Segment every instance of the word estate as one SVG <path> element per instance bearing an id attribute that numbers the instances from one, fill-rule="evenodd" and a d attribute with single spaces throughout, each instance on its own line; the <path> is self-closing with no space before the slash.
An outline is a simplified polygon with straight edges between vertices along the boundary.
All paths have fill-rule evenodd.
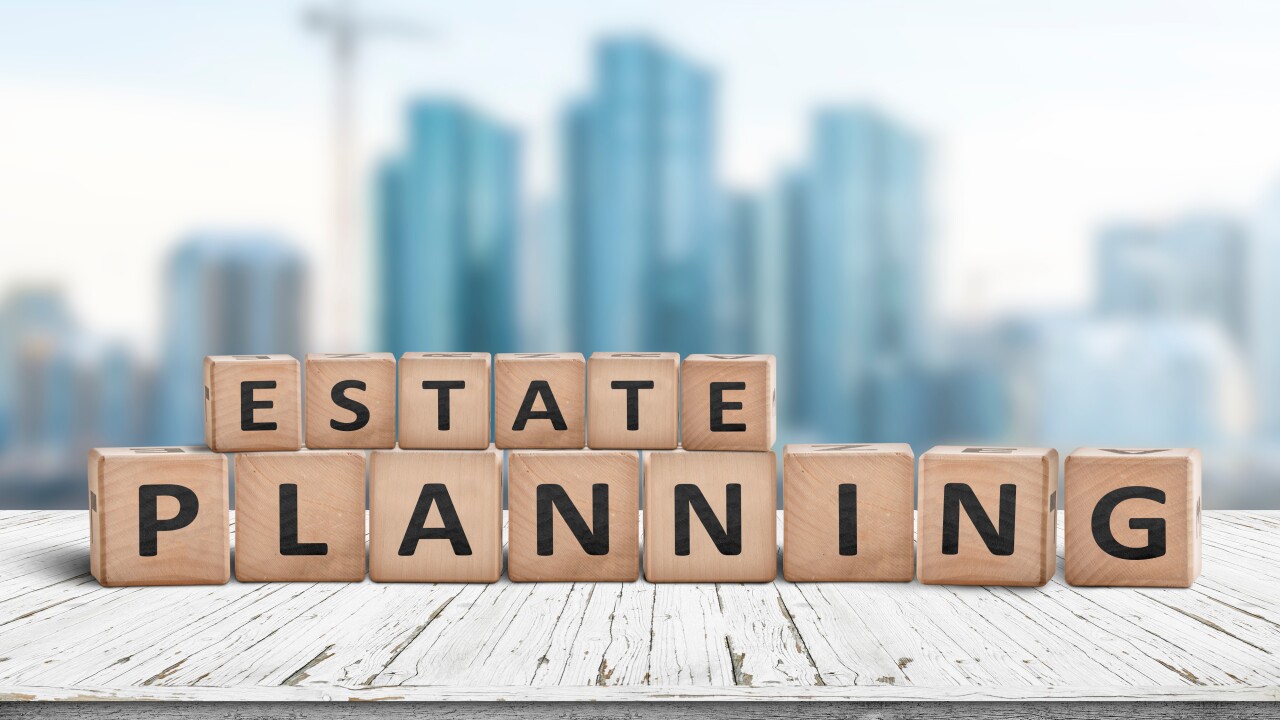
<path id="1" fill-rule="evenodd" d="M 512 581 L 634 581 L 640 574 L 640 478 L 644 479 L 643 570 L 652 582 L 766 582 L 776 575 L 775 359 L 771 356 L 643 353 L 556 354 L 408 353 L 401 358 L 372 354 L 308 354 L 304 394 L 299 361 L 282 355 L 208 357 L 204 365 L 206 447 L 94 449 L 89 456 L 92 573 L 103 585 L 221 584 L 229 580 L 228 453 L 236 453 L 236 577 L 242 581 L 361 581 L 367 573 L 378 582 L 494 582 L 502 573 L 503 454 L 506 449 L 509 528 L 507 571 Z M 934 447 L 919 459 L 918 485 L 913 450 L 906 444 L 832 444 L 785 446 L 783 574 L 790 581 L 902 581 L 986 585 L 1043 585 L 1056 569 L 1058 453 L 1044 448 Z M 1075 585 L 1190 586 L 1200 571 L 1200 454 L 1194 449 L 1086 448 L 1065 459 L 1065 579 Z"/>

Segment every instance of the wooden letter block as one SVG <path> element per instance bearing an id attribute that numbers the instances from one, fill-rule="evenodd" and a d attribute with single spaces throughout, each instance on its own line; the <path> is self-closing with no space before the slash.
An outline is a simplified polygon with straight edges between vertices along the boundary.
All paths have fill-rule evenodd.
<path id="1" fill-rule="evenodd" d="M 928 584 L 1040 586 L 1048 582 L 1056 570 L 1056 500 L 1058 480 L 1058 454 L 1054 449 L 936 446 L 920 458 L 917 551 L 919 581 Z"/>
<path id="2" fill-rule="evenodd" d="M 677 448 L 679 424 L 678 396 L 679 392 L 679 353 L 593 353 L 588 362 L 588 446 L 597 449 L 652 449 L 671 450 Z"/>
<path id="3" fill-rule="evenodd" d="M 1065 571 L 1068 584 L 1091 586 L 1190 587 L 1201 571 L 1201 455 L 1197 449 L 1140 449 L 1082 448 L 1069 455 L 1065 462 Z"/>
<path id="4" fill-rule="evenodd" d="M 502 452 L 493 447 L 485 450 L 418 451 L 392 450 L 372 452 L 370 464 L 370 577 L 377 582 L 496 582 L 502 573 Z"/>
<path id="5" fill-rule="evenodd" d="M 497 355 L 494 363 L 496 443 L 499 448 L 535 448 L 580 449 L 585 448 L 585 361 L 581 353 L 524 353 Z"/>
<path id="6" fill-rule="evenodd" d="M 771 451 L 776 438 L 776 363 L 773 355 L 691 355 L 684 360 L 682 368 L 682 447 L 687 450 Z"/>
<path id="7" fill-rule="evenodd" d="M 90 522 L 90 573 L 104 586 L 224 584 L 230 577 L 230 537 L 228 511 L 228 465 L 226 457 L 198 447 L 98 448 L 89 453 L 88 466 Z"/>
<path id="8" fill-rule="evenodd" d="M 581 450 L 571 451 L 511 451 L 508 474 L 509 510 L 508 575 L 513 582 L 557 581 L 632 582 L 639 577 L 638 503 L 639 499 L 639 464 L 637 452 Z"/>
<path id="9" fill-rule="evenodd" d="M 872 581 L 907 582 L 914 578 L 914 454 L 907 444 L 831 444 L 827 445 L 787 445 L 784 450 L 784 515 L 783 574 L 788 581 Z"/>
<path id="10" fill-rule="evenodd" d="M 401 355 L 399 394 L 399 447 L 406 449 L 459 449 L 484 450 L 490 446 L 490 382 L 491 356 L 487 353 L 430 353 L 412 352 Z"/>
<path id="11" fill-rule="evenodd" d="M 393 448 L 396 440 L 396 360 L 390 353 L 356 353 L 352 354 L 307 354 L 306 359 L 306 446 L 311 449 L 328 448 Z"/>
<path id="12" fill-rule="evenodd" d="M 651 582 L 770 582 L 776 577 L 777 555 L 776 530 L 776 460 L 773 452 L 694 452 L 678 451 L 645 453 L 644 576 Z"/>
<path id="13" fill-rule="evenodd" d="M 206 444 L 216 452 L 267 451 L 299 450 L 302 440 L 300 369 L 298 361 L 289 355 L 240 355 L 236 356 L 208 356 L 204 360 L 205 430 Z"/>
<path id="14" fill-rule="evenodd" d="M 365 460 L 363 452 L 347 450 L 307 450 L 288 453 L 251 453 L 238 455 L 235 460 L 236 492 L 235 573 L 239 581 L 361 581 L 365 575 Z"/>

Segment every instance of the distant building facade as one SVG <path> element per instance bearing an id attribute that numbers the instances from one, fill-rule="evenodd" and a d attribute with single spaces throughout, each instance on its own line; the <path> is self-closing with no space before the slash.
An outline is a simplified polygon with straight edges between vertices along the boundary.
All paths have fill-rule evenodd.
<path id="1" fill-rule="evenodd" d="M 577 349 L 586 352 L 645 348 L 687 352 L 714 352 L 710 302 L 712 246 L 715 240 L 718 194 L 714 178 L 714 82 L 709 72 L 647 38 L 615 38 L 602 42 L 596 52 L 593 85 L 588 95 L 570 107 L 562 119 L 562 172 L 566 206 L 565 227 L 573 261 L 571 276 L 575 290 L 573 332 Z"/>
<path id="2" fill-rule="evenodd" d="M 504 352 L 516 349 L 516 235 L 519 222 L 519 142 L 514 132 L 463 104 L 452 100 L 421 100 L 408 107 L 406 149 L 381 167 L 375 187 L 380 349 L 393 352 L 444 350 Z"/>

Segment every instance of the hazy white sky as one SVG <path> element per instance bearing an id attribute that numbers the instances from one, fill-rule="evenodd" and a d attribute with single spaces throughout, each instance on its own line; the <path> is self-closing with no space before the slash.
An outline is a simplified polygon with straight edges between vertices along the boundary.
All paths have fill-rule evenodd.
<path id="1" fill-rule="evenodd" d="M 611 31 L 647 31 L 714 69 L 719 79 L 720 167 L 726 183 L 757 186 L 803 154 L 811 109 L 823 103 L 870 101 L 922 132 L 932 143 L 939 305 L 951 316 L 1081 301 L 1088 294 L 1091 232 L 1109 217 L 1160 219 L 1209 208 L 1249 214 L 1280 171 L 1280 97 L 1273 89 L 1280 70 L 1280 3 L 1084 0 L 1068 3 L 1011 1 L 866 2 L 703 0 L 628 0 L 432 3 L 367 0 L 358 6 L 369 15 L 407 20 L 431 28 L 429 40 L 384 39 L 368 47 L 361 64 L 362 157 L 367 164 L 396 144 L 404 98 L 416 93 L 458 95 L 519 127 L 525 137 L 528 197 L 541 199 L 556 189 L 555 122 L 565 101 L 585 88 L 593 39 Z M 192 228 L 215 226 L 276 228 L 323 257 L 326 242 L 328 65 L 324 47 L 302 27 L 303 3 L 226 0 L 215 3 L 130 0 L 9 0 L 0 11 L 0 294 L 18 282 L 53 281 L 68 287 L 78 312 L 96 328 L 148 341 L 156 322 L 159 262 L 174 239 Z"/>

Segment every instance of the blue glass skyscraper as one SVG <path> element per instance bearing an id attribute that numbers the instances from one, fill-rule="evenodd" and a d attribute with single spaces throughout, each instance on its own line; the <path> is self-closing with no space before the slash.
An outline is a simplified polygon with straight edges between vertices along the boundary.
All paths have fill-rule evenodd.
<path id="1" fill-rule="evenodd" d="M 169 259 L 165 270 L 162 362 L 159 376 L 157 444 L 200 444 L 203 438 L 202 362 L 205 355 L 289 353 L 300 358 L 307 350 L 306 307 L 307 268 L 300 252 L 273 234 L 208 232 L 195 234 L 182 241 Z"/>
<path id="2" fill-rule="evenodd" d="M 865 440 L 887 439 L 892 432 L 909 427 L 918 430 L 926 410 L 921 381 L 927 342 L 926 230 L 924 212 L 924 156 L 920 139 L 868 107 L 823 109 L 815 117 L 806 177 L 804 220 L 794 255 L 795 277 L 802 278 L 791 316 L 799 328 L 794 357 L 803 365 L 795 374 L 798 413 L 833 438 Z"/>
<path id="3" fill-rule="evenodd" d="M 499 352 L 516 350 L 515 297 L 515 237 L 518 220 L 519 144 L 514 132 L 455 101 L 424 99 L 409 107 L 407 146 L 403 154 L 386 162 L 378 175 L 376 194 L 379 283 L 379 324 L 383 349 L 398 354 L 408 351 L 453 350 Z"/>
<path id="4" fill-rule="evenodd" d="M 711 254 L 718 198 L 714 178 L 714 81 L 708 72 L 650 39 L 629 37 L 606 40 L 596 50 L 593 86 L 586 98 L 570 107 L 563 119 L 563 185 L 566 196 L 566 229 L 574 263 L 571 276 L 575 291 L 573 328 L 577 349 L 586 352 L 645 348 L 687 352 L 714 351 L 710 316 Z"/>

